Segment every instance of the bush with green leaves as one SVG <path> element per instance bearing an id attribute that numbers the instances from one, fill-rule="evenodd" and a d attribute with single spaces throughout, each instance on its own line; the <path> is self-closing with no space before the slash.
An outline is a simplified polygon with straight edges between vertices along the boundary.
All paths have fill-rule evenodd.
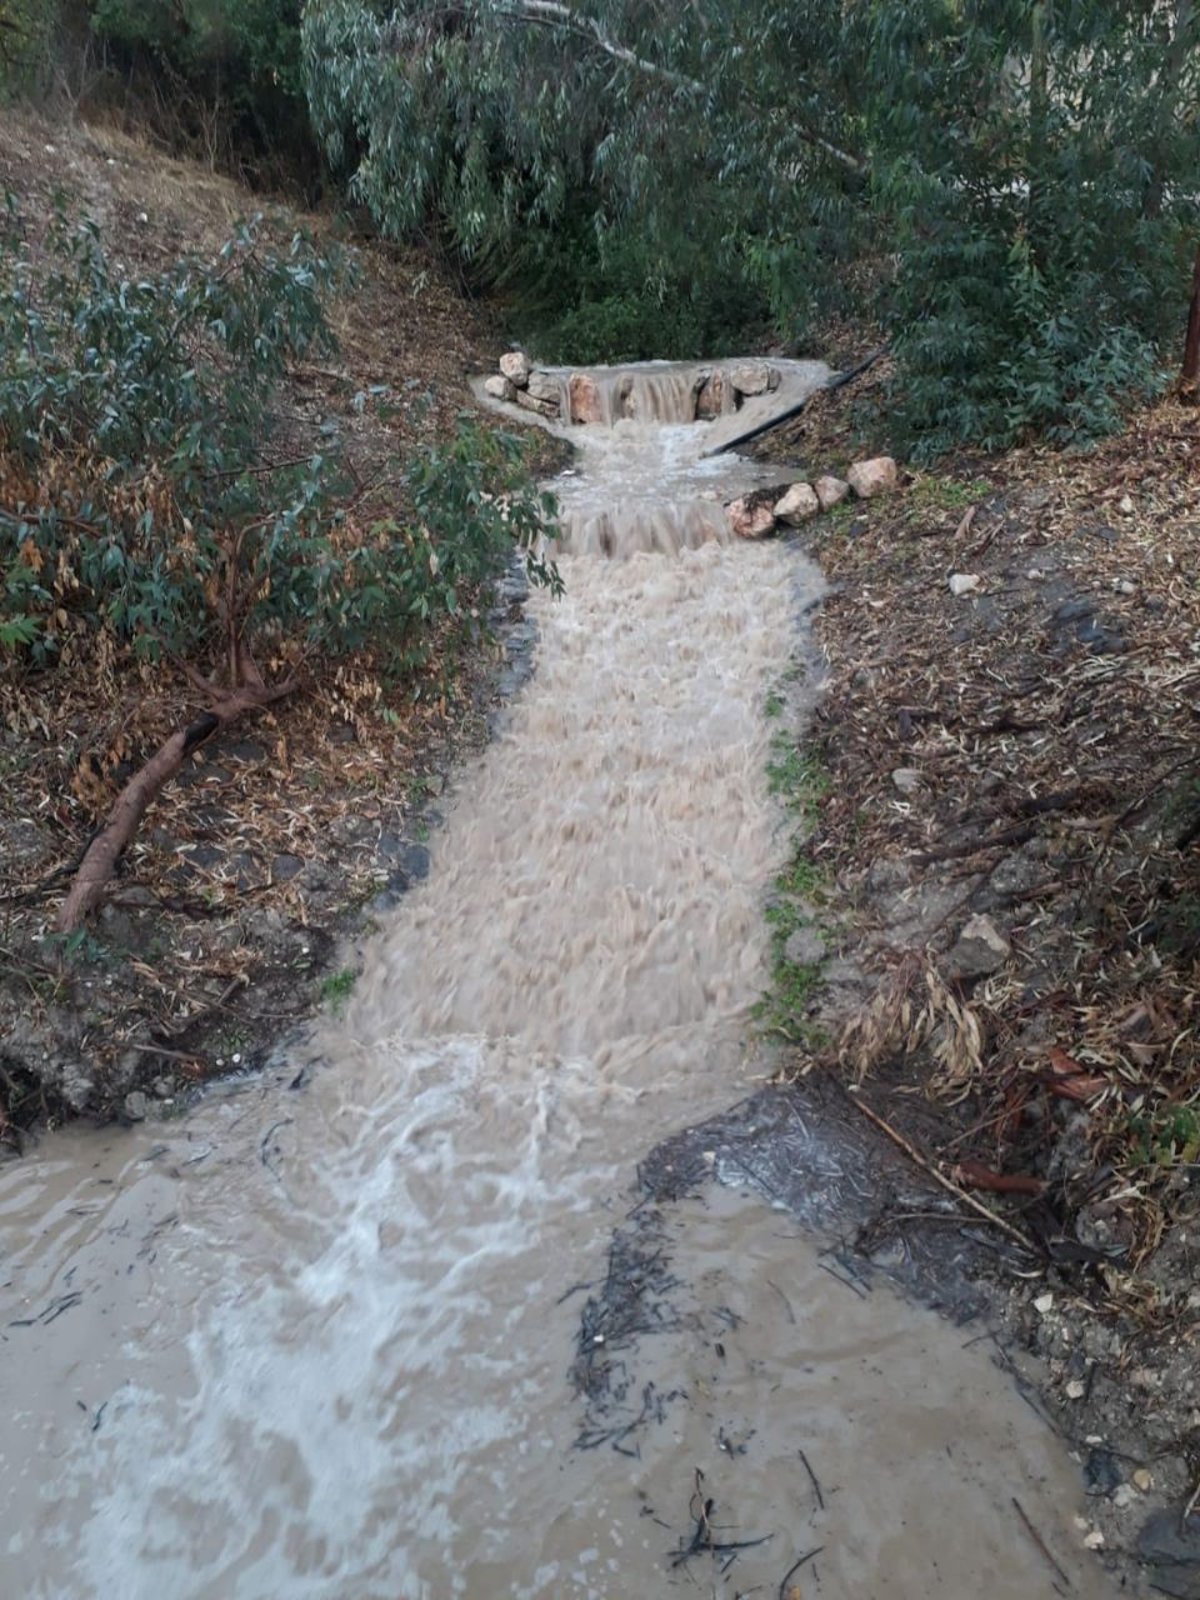
<path id="1" fill-rule="evenodd" d="M 1200 212 L 1200 4 L 1193 0 L 1128 5 L 1105 0 L 878 0 L 832 7 L 826 0 L 704 0 L 668 8 L 627 0 L 309 0 L 302 28 L 312 121 L 337 171 L 389 232 L 439 226 L 469 258 L 496 276 L 550 263 L 557 297 L 544 311 L 557 348 L 574 336 L 583 354 L 665 354 L 737 324 L 725 310 L 742 284 L 749 308 L 768 302 L 780 338 L 797 340 L 825 310 L 864 310 L 892 331 L 898 357 L 897 416 L 919 454 L 970 442 L 996 448 L 1035 434 L 1081 442 L 1116 425 L 1125 406 L 1155 389 L 1182 339 Z"/>
<path id="2" fill-rule="evenodd" d="M 1032 6 L 976 5 L 959 17 L 948 7 L 881 6 L 872 13 L 866 52 L 877 86 L 873 99 L 874 180 L 877 202 L 893 223 L 898 266 L 886 300 L 899 358 L 898 415 L 919 455 L 967 442 L 999 449 L 1035 435 L 1068 444 L 1111 432 L 1128 406 L 1157 391 L 1182 333 L 1188 266 L 1200 219 L 1195 175 L 1200 168 L 1200 15 L 1191 0 L 1167 7 L 1059 6 L 1040 0 Z"/>
<path id="3" fill-rule="evenodd" d="M 309 130 L 300 47 L 301 0 L 114 0 L 89 0 L 92 31 L 105 47 L 116 78 L 132 84 L 142 112 L 162 135 L 206 154 L 214 164 L 265 170 L 269 178 L 282 171 L 294 181 L 311 183 L 317 158 Z"/>
<path id="4" fill-rule="evenodd" d="M 56 7 L 45 0 L 0 0 L 0 100 L 39 92 L 44 89 L 51 57 L 51 47 L 57 21 Z"/>
<path id="5" fill-rule="evenodd" d="M 532 235 L 516 247 L 499 283 L 510 299 L 512 316 L 524 341 L 542 360 L 581 364 L 653 359 L 696 359 L 733 354 L 750 346 L 771 326 L 767 298 L 748 283 L 740 262 L 731 255 L 717 262 L 713 245 L 701 237 L 665 254 L 652 240 L 626 235 L 598 236 L 595 229 L 565 228 Z"/>
<path id="6" fill-rule="evenodd" d="M 231 689 L 312 663 L 363 653 L 382 672 L 405 672 L 424 662 L 439 631 L 473 627 L 478 596 L 522 548 L 534 582 L 556 585 L 557 573 L 540 552 L 552 504 L 529 482 L 520 443 L 464 422 L 455 438 L 364 476 L 352 471 L 330 423 L 302 450 L 277 439 L 272 410 L 289 361 L 334 347 L 323 303 L 346 269 L 297 236 L 282 252 L 269 249 L 256 225 L 244 226 L 213 263 L 190 258 L 138 281 L 116 271 L 94 225 L 58 217 L 45 237 L 31 240 L 11 208 L 0 245 L 0 654 L 10 674 L 128 657 L 180 663 Z"/>
<path id="7" fill-rule="evenodd" d="M 303 31 L 310 110 L 332 170 L 392 237 L 434 231 L 456 252 L 475 281 L 500 288 L 511 298 L 515 323 L 540 355 L 579 361 L 720 353 L 761 336 L 767 303 L 744 269 L 744 241 L 752 235 L 756 202 L 743 213 L 718 183 L 723 153 L 712 141 L 696 142 L 691 119 L 674 126 L 656 78 L 612 70 L 613 62 L 582 15 L 561 34 L 554 24 L 563 6 L 501 8 L 485 0 L 441 4 L 418 0 L 319 0 L 305 8 Z"/>

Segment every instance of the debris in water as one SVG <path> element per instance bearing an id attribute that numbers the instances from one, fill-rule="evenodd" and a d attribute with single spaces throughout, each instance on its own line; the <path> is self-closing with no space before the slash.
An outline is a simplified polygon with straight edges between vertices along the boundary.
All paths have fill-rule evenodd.
<path id="1" fill-rule="evenodd" d="M 12 1320 L 7 1324 L 11 1327 L 48 1326 L 60 1316 L 80 1303 L 83 1298 L 82 1292 L 77 1291 L 60 1296 L 53 1300 L 36 1316 Z"/>
<path id="2" fill-rule="evenodd" d="M 789 1582 L 800 1569 L 822 1552 L 824 1546 L 818 1546 L 799 1557 L 788 1570 L 781 1581 L 779 1589 L 779 1600 L 798 1600 L 800 1593 L 798 1587 L 788 1588 Z"/>
<path id="3" fill-rule="evenodd" d="M 689 1504 L 689 1512 L 695 1523 L 690 1542 L 670 1555 L 671 1568 L 680 1568 L 695 1556 L 707 1553 L 717 1558 L 730 1558 L 721 1565 L 724 1573 L 742 1551 L 763 1545 L 773 1539 L 773 1533 L 746 1540 L 729 1541 L 715 1537 L 719 1531 L 712 1522 L 715 1500 L 703 1494 L 704 1473 L 698 1466 L 695 1470 L 694 1488 Z"/>
<path id="4" fill-rule="evenodd" d="M 825 1506 L 823 1494 L 819 1481 L 812 1467 L 804 1450 L 800 1448 L 799 1455 L 810 1480 L 819 1509 L 823 1511 Z"/>
<path id="5" fill-rule="evenodd" d="M 1031 1521 L 1018 1499 L 1013 1495 L 1011 1501 L 1028 1535 L 1053 1569 L 1060 1580 L 1067 1588 L 1071 1588 L 1071 1580 L 1068 1574 L 1050 1551 L 1044 1540 Z M 1090 1544 L 1088 1548 L 1099 1548 Z M 1099 1543 L 1103 1543 L 1102 1535 Z"/>

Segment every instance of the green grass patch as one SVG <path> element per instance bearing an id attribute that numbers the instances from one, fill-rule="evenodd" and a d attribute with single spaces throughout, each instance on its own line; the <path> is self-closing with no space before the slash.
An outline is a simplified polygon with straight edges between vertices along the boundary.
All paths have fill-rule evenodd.
<path id="1" fill-rule="evenodd" d="M 913 511 L 962 511 L 993 493 L 993 486 L 984 479 L 963 480 L 950 477 L 928 476 L 918 480 L 905 491 L 906 502 Z"/>
<path id="2" fill-rule="evenodd" d="M 792 736 L 782 730 L 773 737 L 767 770 L 770 792 L 781 797 L 789 810 L 809 821 L 814 821 L 819 803 L 829 792 L 831 780 L 826 769 L 816 756 L 797 747 Z"/>
<path id="3" fill-rule="evenodd" d="M 321 982 L 319 991 L 321 1002 L 332 1010 L 335 1015 L 339 1015 L 345 1008 L 356 982 L 356 974 L 351 968 L 343 968 L 336 972 L 326 975 Z"/>
<path id="4" fill-rule="evenodd" d="M 829 887 L 826 873 L 813 859 L 805 842 L 816 824 L 820 804 L 831 788 L 831 777 L 818 755 L 798 747 L 792 734 L 782 728 L 773 736 L 767 769 L 770 791 L 780 797 L 797 823 L 790 859 L 775 878 L 774 895 L 765 913 L 771 935 L 771 983 L 754 1010 L 762 1028 L 814 1053 L 829 1042 L 824 1030 L 809 1020 L 808 1013 L 822 986 L 824 958 L 799 962 L 788 957 L 787 948 L 792 936 L 805 928 L 817 934 L 822 945 L 828 940 L 813 911 L 828 901 Z"/>
<path id="5" fill-rule="evenodd" d="M 835 531 L 844 530 L 860 515 L 867 511 L 866 503 L 853 498 L 847 498 L 832 507 L 824 514 L 822 519 L 826 526 Z"/>
<path id="6" fill-rule="evenodd" d="M 828 891 L 828 879 L 825 873 L 802 848 L 797 848 L 787 867 L 776 877 L 776 889 L 784 895 L 803 897 L 818 904 L 823 903 Z"/>
<path id="7" fill-rule="evenodd" d="M 1200 1162 L 1200 1106 L 1192 1104 L 1162 1107 L 1149 1117 L 1138 1117 L 1130 1123 L 1135 1160 L 1139 1166 L 1163 1169 L 1193 1166 Z"/>

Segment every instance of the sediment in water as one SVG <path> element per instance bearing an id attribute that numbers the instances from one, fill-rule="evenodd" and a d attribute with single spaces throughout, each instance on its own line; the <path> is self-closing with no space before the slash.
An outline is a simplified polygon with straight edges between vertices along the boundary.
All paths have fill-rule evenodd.
<path id="1" fill-rule="evenodd" d="M 426 881 L 404 898 L 363 953 L 363 973 L 344 1018 L 326 1023 L 299 1077 L 295 1058 L 258 1082 L 214 1094 L 183 1123 L 119 1136 L 61 1135 L 0 1182 L 6 1245 L 0 1312 L 11 1338 L 1 1376 L 0 1509 L 10 1582 L 20 1593 L 151 1600 L 374 1600 L 655 1594 L 691 1576 L 726 1592 L 779 1584 L 801 1537 L 823 1543 L 821 1593 L 843 1600 L 885 1580 L 897 1600 L 979 1593 L 997 1600 L 1049 1593 L 1043 1556 L 1016 1538 L 1008 1505 L 1017 1492 L 1070 1568 L 1074 1475 L 1057 1445 L 959 1332 L 894 1298 L 859 1313 L 784 1221 L 759 1207 L 668 1215 L 679 1291 L 656 1342 L 609 1349 L 604 1325 L 591 1331 L 606 1361 L 665 1424 L 641 1431 L 633 1459 L 612 1439 L 579 1449 L 582 1418 L 569 1383 L 581 1280 L 600 1278 L 636 1160 L 683 1119 L 699 1121 L 771 1070 L 752 1045 L 750 1010 L 767 978 L 763 900 L 788 838 L 767 786 L 767 692 L 796 644 L 799 614 L 819 591 L 819 575 L 784 544 L 654 543 L 634 532 L 605 559 L 567 532 L 564 599 L 531 601 L 540 632 L 537 669 L 494 743 L 460 781 Z M 694 439 L 622 423 L 581 446 L 581 475 L 562 486 L 568 516 L 594 519 L 607 504 L 726 494 L 744 467 L 697 462 Z M 692 1533 L 697 1466 L 739 1538 L 771 1537 L 728 1567 L 673 1562 Z M 817 1507 L 801 1448 L 838 1499 Z"/>

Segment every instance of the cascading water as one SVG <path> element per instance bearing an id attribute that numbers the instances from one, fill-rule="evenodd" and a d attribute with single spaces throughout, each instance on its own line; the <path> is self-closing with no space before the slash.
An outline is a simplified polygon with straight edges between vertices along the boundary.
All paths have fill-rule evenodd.
<path id="1" fill-rule="evenodd" d="M 584 1281 L 599 1278 L 638 1158 L 656 1138 L 729 1102 L 769 1069 L 749 1043 L 748 1013 L 766 978 L 762 900 L 787 841 L 766 786 L 766 694 L 796 647 L 799 612 L 820 592 L 817 572 L 783 544 L 727 544 L 721 502 L 762 480 L 746 462 L 699 462 L 702 428 L 628 422 L 576 431 L 581 470 L 564 481 L 566 599 L 531 601 L 541 632 L 537 669 L 492 746 L 461 780 L 426 883 L 406 897 L 364 952 L 364 970 L 344 1021 L 326 1023 L 306 1051 L 253 1082 L 213 1091 L 183 1121 L 127 1132 L 67 1131 L 1 1173 L 0 1545 L 6 1594 L 69 1600 L 497 1600 L 775 1592 L 795 1558 L 824 1547 L 794 1578 L 803 1596 L 1026 1600 L 1055 1593 L 1055 1573 L 1014 1521 L 1009 1500 L 1018 1494 L 1082 1594 L 1102 1594 L 1102 1575 L 1079 1565 L 1076 1475 L 1056 1442 L 964 1334 L 880 1289 L 864 1302 L 818 1270 L 815 1250 L 782 1216 L 731 1195 L 680 1206 L 668 1224 L 683 1308 L 665 1331 L 646 1339 L 636 1382 L 653 1384 L 662 1409 L 632 1441 L 577 1449 L 583 1407 L 568 1382 Z M 737 1561 L 675 1561 L 692 1530 L 698 1467 Z"/>

